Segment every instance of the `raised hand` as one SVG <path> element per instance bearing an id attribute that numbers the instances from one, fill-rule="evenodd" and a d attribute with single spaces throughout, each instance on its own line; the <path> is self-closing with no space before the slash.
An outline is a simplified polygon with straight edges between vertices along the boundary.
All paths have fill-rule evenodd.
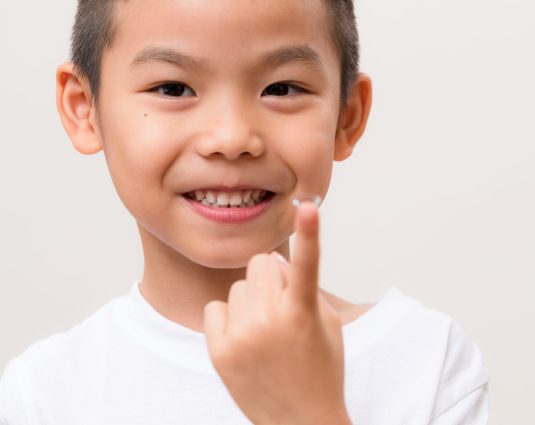
<path id="1" fill-rule="evenodd" d="M 350 424 L 344 402 L 344 361 L 341 319 L 319 292 L 319 216 L 316 204 L 306 201 L 297 209 L 295 218 L 296 236 L 292 260 L 289 264 L 277 253 L 255 255 L 249 261 L 245 280 L 236 281 L 231 287 L 227 302 L 211 301 L 204 307 L 204 329 L 212 362 L 233 398 L 244 413 L 255 425 L 341 425 Z"/>

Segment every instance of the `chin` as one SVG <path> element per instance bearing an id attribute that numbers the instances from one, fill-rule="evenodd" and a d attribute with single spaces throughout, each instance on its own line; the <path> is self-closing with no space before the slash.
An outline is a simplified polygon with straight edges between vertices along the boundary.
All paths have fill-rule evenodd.
<path id="1" fill-rule="evenodd" d="M 212 269 L 239 269 L 246 268 L 250 257 L 246 258 L 208 258 L 205 256 L 200 258 L 190 258 L 191 261 L 196 263 L 201 266 Z"/>
<path id="2" fill-rule="evenodd" d="M 201 250 L 194 253 L 189 253 L 193 255 L 184 255 L 191 261 L 203 267 L 214 269 L 238 269 L 246 267 L 250 259 L 255 253 L 251 251 L 250 255 L 246 249 L 225 249 L 224 247 L 220 247 L 220 249 L 206 250 Z"/>
<path id="3" fill-rule="evenodd" d="M 241 244 L 239 247 L 231 246 L 233 247 L 222 245 L 217 247 L 215 246 L 209 247 L 212 249 L 203 249 L 201 248 L 191 255 L 186 255 L 190 260 L 204 267 L 215 269 L 237 269 L 246 268 L 250 260 L 254 255 L 262 253 L 269 253 L 279 246 L 279 243 L 272 247 L 267 245 L 265 248 L 259 248 L 258 242 L 249 247 L 245 244 Z"/>

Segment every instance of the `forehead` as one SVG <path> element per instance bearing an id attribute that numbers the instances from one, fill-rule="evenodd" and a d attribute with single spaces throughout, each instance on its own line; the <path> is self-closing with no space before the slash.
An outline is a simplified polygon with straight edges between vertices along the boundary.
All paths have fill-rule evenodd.
<path id="1" fill-rule="evenodd" d="M 261 58 L 265 61 L 265 52 L 286 46 L 297 46 L 308 47 L 317 53 L 322 66 L 329 68 L 337 68 L 338 62 L 335 46 L 331 36 L 324 0 L 129 0 L 117 2 L 114 14 L 116 35 L 112 49 L 115 55 L 120 55 L 122 63 L 129 63 L 149 48 L 156 46 L 173 48 L 199 58 L 209 67 L 212 64 L 233 66 L 237 64 L 248 65 Z"/>

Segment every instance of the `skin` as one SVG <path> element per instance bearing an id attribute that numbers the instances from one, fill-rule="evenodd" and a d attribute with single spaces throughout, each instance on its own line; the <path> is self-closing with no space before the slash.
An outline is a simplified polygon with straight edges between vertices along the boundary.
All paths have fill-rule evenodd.
<path id="1" fill-rule="evenodd" d="M 104 51 L 98 113 L 86 80 L 76 76 L 70 61 L 60 65 L 57 71 L 57 106 L 64 126 L 76 149 L 84 154 L 104 153 L 114 185 L 123 204 L 136 219 L 144 252 L 144 273 L 140 288 L 143 295 L 160 314 L 195 331 L 205 332 L 205 309 L 206 304 L 228 305 L 231 289 L 239 281 L 251 282 L 247 275 L 258 260 L 274 250 L 290 260 L 289 239 L 299 221 L 290 200 L 299 192 L 311 192 L 325 198 L 331 178 L 333 162 L 348 158 L 365 129 L 371 105 L 371 82 L 368 76 L 359 74 L 347 105 L 340 106 L 340 66 L 333 42 L 327 30 L 326 17 L 322 0 L 295 1 L 279 0 L 219 0 L 215 2 L 192 0 L 152 0 L 150 9 L 143 0 L 117 2 L 117 38 L 112 46 Z M 277 194 L 268 212 L 258 219 L 244 224 L 219 224 L 206 219 L 191 211 L 181 193 L 219 185 L 234 186 L 247 184 L 271 190 Z M 136 55 L 149 45 L 171 48 L 206 61 L 206 70 L 186 70 L 162 61 L 154 61 L 135 66 L 130 65 Z M 291 62 L 274 68 L 258 65 L 263 52 L 290 45 L 309 45 L 318 52 L 322 65 L 321 71 L 301 61 Z M 341 326 L 360 317 L 371 306 L 351 304 L 319 288 L 318 282 L 309 282 L 320 303 L 325 302 L 341 321 L 330 321 Z M 289 81 L 307 90 L 303 94 L 293 88 L 279 96 L 265 90 L 274 84 Z M 269 414 L 243 400 L 240 407 L 263 423 L 269 423 Z M 325 338 L 326 346 L 340 354 L 340 340 Z M 163 88 L 154 87 L 172 81 L 176 82 L 174 95 Z M 255 388 L 259 385 L 252 382 L 232 395 Z M 268 269 L 278 262 L 270 255 L 271 260 L 264 264 Z M 309 317 L 321 318 L 317 310 L 309 310 Z M 230 379 L 225 382 L 230 389 L 234 386 Z"/>
<path id="2" fill-rule="evenodd" d="M 319 253 L 319 215 L 315 203 L 308 202 L 300 206 L 295 217 L 296 239 L 291 263 L 277 260 L 278 253 L 254 255 L 248 265 L 246 279 L 235 282 L 231 288 L 227 302 L 213 301 L 205 305 L 205 326 L 208 348 L 213 364 L 237 404 L 255 425 L 269 424 L 290 425 L 351 424 L 344 400 L 344 356 L 341 317 L 318 291 Z"/>

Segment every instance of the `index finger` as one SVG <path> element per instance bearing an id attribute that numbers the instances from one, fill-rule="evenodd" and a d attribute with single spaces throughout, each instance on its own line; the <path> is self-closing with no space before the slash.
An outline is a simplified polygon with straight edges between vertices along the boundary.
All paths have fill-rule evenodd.
<path id="1" fill-rule="evenodd" d="M 296 237 L 294 244 L 294 248 L 289 269 L 288 289 L 290 297 L 296 302 L 309 307 L 315 307 L 317 303 L 319 265 L 319 215 L 317 205 L 313 202 L 307 201 L 300 204 L 296 211 L 295 221 Z"/>

